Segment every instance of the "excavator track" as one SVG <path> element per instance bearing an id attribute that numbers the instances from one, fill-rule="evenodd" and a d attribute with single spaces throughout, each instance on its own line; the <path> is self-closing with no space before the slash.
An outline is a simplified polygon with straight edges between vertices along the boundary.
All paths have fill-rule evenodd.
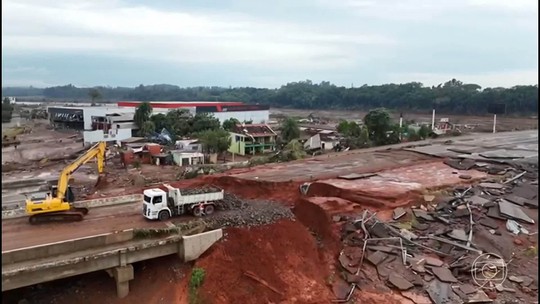
<path id="1" fill-rule="evenodd" d="M 73 222 L 82 221 L 85 215 L 89 213 L 87 208 L 74 208 L 69 211 L 65 211 L 46 213 L 39 214 L 33 215 L 29 217 L 29 221 L 32 225 L 45 223 L 56 222 Z"/>

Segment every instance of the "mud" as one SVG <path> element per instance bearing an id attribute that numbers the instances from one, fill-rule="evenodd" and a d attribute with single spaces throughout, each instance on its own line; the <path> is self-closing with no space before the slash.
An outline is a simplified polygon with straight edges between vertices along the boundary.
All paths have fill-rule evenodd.
<path id="1" fill-rule="evenodd" d="M 457 171 L 439 162 L 430 163 L 410 166 L 396 169 L 381 171 L 375 176 L 368 178 L 356 180 L 349 180 L 335 179 L 325 180 L 313 183 L 309 187 L 307 196 L 332 197 L 338 197 L 363 206 L 377 208 L 393 208 L 410 204 L 419 199 L 426 190 L 442 188 L 454 185 L 468 183 L 486 177 L 486 173 L 476 171 L 472 170 L 468 171 Z M 472 178 L 466 181 L 458 177 L 465 173 Z"/>

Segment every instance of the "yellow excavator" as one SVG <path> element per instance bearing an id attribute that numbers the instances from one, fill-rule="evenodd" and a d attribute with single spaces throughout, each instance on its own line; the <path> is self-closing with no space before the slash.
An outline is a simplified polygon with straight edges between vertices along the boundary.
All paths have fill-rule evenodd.
<path id="1" fill-rule="evenodd" d="M 33 201 L 27 198 L 26 203 L 26 212 L 29 217 L 30 224 L 36 224 L 45 222 L 64 221 L 72 222 L 73 221 L 81 221 L 88 212 L 88 208 L 77 208 L 72 205 L 75 199 L 69 183 L 72 173 L 76 171 L 79 167 L 95 158 L 97 163 L 97 170 L 99 174 L 98 183 L 104 170 L 106 146 L 106 142 L 103 141 L 96 144 L 82 155 L 63 169 L 59 177 L 57 185 L 51 187 L 51 190 L 43 201 Z"/>

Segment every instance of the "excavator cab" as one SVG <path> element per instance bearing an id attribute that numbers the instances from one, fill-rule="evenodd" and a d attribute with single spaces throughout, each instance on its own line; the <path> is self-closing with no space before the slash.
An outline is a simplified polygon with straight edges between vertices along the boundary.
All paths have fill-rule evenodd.
<path id="1" fill-rule="evenodd" d="M 75 201 L 75 197 L 73 192 L 71 186 L 67 186 L 66 195 L 65 193 L 64 201 L 71 203 L 72 203 Z M 52 197 L 56 197 L 57 195 L 57 191 L 58 187 L 55 185 L 54 184 L 51 188 L 51 195 Z"/>

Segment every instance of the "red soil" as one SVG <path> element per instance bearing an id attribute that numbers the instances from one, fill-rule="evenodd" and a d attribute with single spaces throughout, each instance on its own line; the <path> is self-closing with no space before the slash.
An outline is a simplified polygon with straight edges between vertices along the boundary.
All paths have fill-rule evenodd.
<path id="1" fill-rule="evenodd" d="M 318 267 L 321 263 L 315 241 L 306 228 L 298 222 L 285 220 L 268 226 L 245 229 L 232 228 L 227 230 L 223 241 L 215 245 L 196 262 L 196 266 L 206 270 L 206 278 L 201 290 L 201 300 L 212 299 L 211 303 L 221 304 L 232 303 L 283 303 L 328 303 L 334 298 L 325 282 L 328 275 L 325 267 Z M 279 291 L 278 293 L 243 274 L 247 271 L 253 273 Z"/>

